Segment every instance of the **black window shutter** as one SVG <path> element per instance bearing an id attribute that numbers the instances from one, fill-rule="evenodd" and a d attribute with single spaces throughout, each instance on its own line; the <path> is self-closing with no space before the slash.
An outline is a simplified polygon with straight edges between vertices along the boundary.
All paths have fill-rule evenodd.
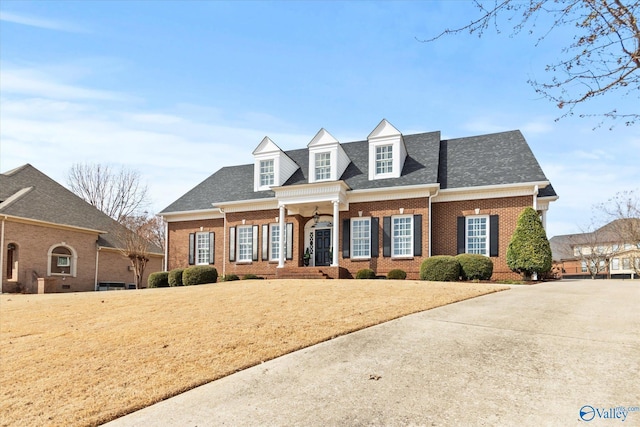
<path id="1" fill-rule="evenodd" d="M 414 256 L 422 256 L 422 215 L 419 214 L 415 215 L 413 220 L 414 224 Z"/>
<path id="2" fill-rule="evenodd" d="M 457 217 L 457 254 L 465 253 L 466 249 L 466 234 L 465 227 L 466 221 L 465 217 Z"/>
<path id="3" fill-rule="evenodd" d="M 293 223 L 287 223 L 286 226 L 285 244 L 286 250 L 286 259 L 288 260 L 292 260 L 293 258 Z"/>
<path id="4" fill-rule="evenodd" d="M 189 236 L 189 250 L 188 261 L 189 265 L 194 265 L 195 263 L 195 233 L 190 233 Z"/>
<path id="5" fill-rule="evenodd" d="M 268 229 L 269 231 L 269 225 L 263 223 L 262 228 L 262 260 L 265 261 L 269 259 L 269 234 Z"/>
<path id="6" fill-rule="evenodd" d="M 342 257 L 345 259 L 350 257 L 350 219 L 344 219 L 342 225 Z"/>
<path id="7" fill-rule="evenodd" d="M 391 257 L 391 217 L 383 217 L 383 257 Z"/>
<path id="8" fill-rule="evenodd" d="M 491 257 L 495 257 L 499 256 L 499 215 L 491 215 L 490 218 L 490 226 L 489 224 L 490 232 L 489 254 Z"/>
<path id="9" fill-rule="evenodd" d="M 235 245 L 236 237 L 236 227 L 230 227 L 229 230 L 229 261 L 231 262 L 235 262 L 236 258 L 236 243 Z"/>
<path id="10" fill-rule="evenodd" d="M 258 247 L 259 237 L 258 233 L 259 227 L 258 225 L 254 225 L 252 228 L 252 260 L 254 261 L 258 261 Z"/>
<path id="11" fill-rule="evenodd" d="M 370 222 L 371 232 L 370 234 L 371 238 L 371 257 L 379 257 L 379 218 L 375 217 L 372 217 Z"/>
<path id="12" fill-rule="evenodd" d="M 215 263 L 215 233 L 213 232 L 209 232 L 209 261 L 210 265 Z"/>

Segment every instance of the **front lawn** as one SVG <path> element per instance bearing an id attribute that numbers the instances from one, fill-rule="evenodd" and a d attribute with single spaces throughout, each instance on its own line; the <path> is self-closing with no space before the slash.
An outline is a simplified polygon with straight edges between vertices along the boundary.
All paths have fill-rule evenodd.
<path id="1" fill-rule="evenodd" d="M 35 295 L 0 295 L 0 412 L 2 425 L 60 426 L 98 425 L 187 390 L 265 361 L 325 340 L 402 316 L 508 288 L 487 284 L 376 280 L 279 280 L 267 281 L 240 281 L 198 286 L 122 291 Z"/>

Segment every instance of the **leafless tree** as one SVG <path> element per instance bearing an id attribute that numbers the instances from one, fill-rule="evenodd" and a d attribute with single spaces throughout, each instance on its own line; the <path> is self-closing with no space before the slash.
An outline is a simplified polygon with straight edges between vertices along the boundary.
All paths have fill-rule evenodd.
<path id="1" fill-rule="evenodd" d="M 569 26 L 575 29 L 575 36 L 561 48 L 561 58 L 555 63 L 547 65 L 546 70 L 552 73 L 551 81 L 528 80 L 537 92 L 557 105 L 560 109 L 567 108 L 561 118 L 572 114 L 575 105 L 612 92 L 639 97 L 640 91 L 640 29 L 638 21 L 640 13 L 640 2 L 625 0 L 497 0 L 489 1 L 473 0 L 479 11 L 479 17 L 466 25 L 451 29 L 446 29 L 426 42 L 434 41 L 446 35 L 453 35 L 466 32 L 482 36 L 489 28 L 500 32 L 500 18 L 506 18 L 515 35 L 524 31 L 537 36 L 536 46 L 555 29 Z M 614 109 L 596 114 L 581 114 L 580 116 L 600 116 L 624 120 L 627 125 L 634 124 L 640 117 L 638 111 L 624 112 Z"/>
<path id="2" fill-rule="evenodd" d="M 154 222 L 155 216 L 150 218 L 145 215 L 131 216 L 124 218 L 120 223 L 125 226 L 120 228 L 117 236 L 119 243 L 119 250 L 121 254 L 129 259 L 133 270 L 136 289 L 141 287 L 145 269 L 148 262 L 153 245 L 147 237 L 152 235 L 151 229 L 154 227 Z"/>
<path id="3" fill-rule="evenodd" d="M 586 267 L 593 280 L 600 274 L 607 271 L 611 259 L 619 252 L 621 245 L 619 236 L 606 227 L 595 228 L 592 224 L 583 233 L 570 236 L 568 242 L 575 255 Z"/>
<path id="4" fill-rule="evenodd" d="M 609 227 L 612 232 L 616 234 L 621 242 L 621 255 L 630 259 L 630 268 L 635 270 L 636 274 L 640 275 L 640 189 L 624 191 L 618 193 L 606 202 L 596 206 L 598 209 L 610 223 Z"/>
<path id="5" fill-rule="evenodd" d="M 122 222 L 125 218 L 135 215 L 149 205 L 147 188 L 141 181 L 141 177 L 138 171 L 122 166 L 115 171 L 110 165 L 82 163 L 74 163 L 69 171 L 68 176 L 68 184 L 71 190 L 80 197 L 117 221 Z"/>

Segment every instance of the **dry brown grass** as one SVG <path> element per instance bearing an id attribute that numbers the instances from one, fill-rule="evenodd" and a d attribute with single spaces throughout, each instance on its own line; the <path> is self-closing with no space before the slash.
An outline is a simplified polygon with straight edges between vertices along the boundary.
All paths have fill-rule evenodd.
<path id="1" fill-rule="evenodd" d="M 245 368 L 327 339 L 405 315 L 507 288 L 482 284 L 450 284 L 404 281 L 243 281 L 201 286 L 114 292 L 32 295 L 0 295 L 0 411 L 3 425 L 96 425 Z"/>

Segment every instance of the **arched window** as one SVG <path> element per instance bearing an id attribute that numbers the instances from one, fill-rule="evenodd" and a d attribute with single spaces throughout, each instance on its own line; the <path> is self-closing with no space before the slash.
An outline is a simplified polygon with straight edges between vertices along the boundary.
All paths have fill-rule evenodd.
<path id="1" fill-rule="evenodd" d="M 76 276 L 77 266 L 77 255 L 74 249 L 63 242 L 62 244 L 54 245 L 49 249 L 48 256 L 48 275 Z"/>

